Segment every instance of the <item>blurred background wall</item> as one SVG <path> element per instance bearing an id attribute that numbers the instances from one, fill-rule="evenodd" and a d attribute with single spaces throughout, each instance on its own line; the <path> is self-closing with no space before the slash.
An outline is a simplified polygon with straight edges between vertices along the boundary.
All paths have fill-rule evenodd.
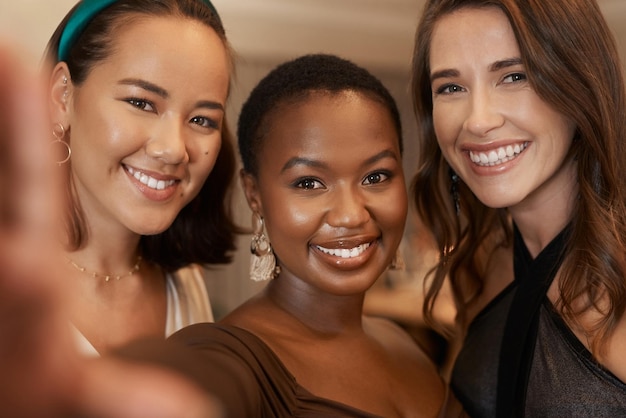
<path id="1" fill-rule="evenodd" d="M 305 53 L 325 52 L 340 55 L 366 67 L 380 78 L 396 98 L 403 117 L 405 150 L 404 162 L 406 175 L 410 178 L 416 169 L 416 144 L 410 97 L 408 93 L 410 62 L 414 32 L 424 0 L 213 0 L 222 17 L 230 42 L 237 56 L 237 73 L 234 81 L 228 116 L 233 132 L 241 105 L 256 82 L 277 64 Z M 49 37 L 58 23 L 74 4 L 76 0 L 3 0 L 0 5 L 0 34 L 5 42 L 13 42 L 22 46 L 26 58 L 36 65 Z M 259 289 L 261 285 L 248 281 L 249 236 L 242 236 L 233 265 L 206 272 L 207 280 L 217 317 L 222 316 Z M 406 238 L 403 246 L 407 259 L 408 269 L 401 278 L 393 278 L 413 288 L 420 281 L 424 266 L 428 259 L 428 247 L 411 216 L 407 225 Z M 600 5 L 617 39 L 623 60 L 626 56 L 626 0 L 599 0 Z M 237 185 L 236 192 L 236 219 L 242 226 L 250 226 L 250 213 Z M 382 311 L 393 304 L 384 298 L 372 304 L 373 309 Z M 410 303 L 409 309 L 420 310 L 414 304 Z M 389 312 L 390 315 L 403 316 L 398 312 Z M 408 307 L 401 303 L 395 307 Z M 427 257 L 415 257 L 417 253 Z"/>

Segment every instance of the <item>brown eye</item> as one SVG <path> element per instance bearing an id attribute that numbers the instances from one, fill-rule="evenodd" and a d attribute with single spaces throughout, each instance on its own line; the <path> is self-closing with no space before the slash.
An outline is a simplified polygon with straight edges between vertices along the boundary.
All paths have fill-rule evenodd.
<path id="1" fill-rule="evenodd" d="M 142 99 L 132 98 L 126 99 L 126 103 L 127 102 L 134 107 L 140 110 L 148 111 L 150 112 L 154 112 L 155 108 L 152 103 L 146 100 Z"/>
<path id="2" fill-rule="evenodd" d="M 374 173 L 368 174 L 363 181 L 364 186 L 365 185 L 371 185 L 380 183 L 385 181 L 390 177 L 390 173 L 376 172 Z"/>
<path id="3" fill-rule="evenodd" d="M 304 179 L 298 180 L 295 184 L 296 187 L 301 188 L 307 190 L 311 190 L 316 189 L 323 188 L 323 186 L 320 181 L 317 180 L 312 178 L 306 178 Z"/>
<path id="4" fill-rule="evenodd" d="M 523 73 L 515 73 L 507 75 L 503 80 L 503 83 L 512 83 L 524 81 L 527 79 L 526 75 Z"/>
<path id="5" fill-rule="evenodd" d="M 219 124 L 215 121 L 209 118 L 202 116 L 196 116 L 191 119 L 190 122 L 199 126 L 212 129 L 219 129 Z"/>

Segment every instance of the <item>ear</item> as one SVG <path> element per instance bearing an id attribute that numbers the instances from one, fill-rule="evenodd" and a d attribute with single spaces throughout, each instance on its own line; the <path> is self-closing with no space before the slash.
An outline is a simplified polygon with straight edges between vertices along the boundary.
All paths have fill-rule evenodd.
<path id="1" fill-rule="evenodd" d="M 68 67 L 65 62 L 60 62 L 54 67 L 49 83 L 49 101 L 51 120 L 52 123 L 59 123 L 63 125 L 67 131 L 69 126 L 71 103 L 72 100 L 73 86 Z"/>
<path id="2" fill-rule="evenodd" d="M 262 202 L 261 202 L 257 179 L 251 174 L 242 169 L 240 172 L 240 179 L 241 183 L 246 199 L 251 210 L 258 213 L 263 217 L 263 213 Z"/>

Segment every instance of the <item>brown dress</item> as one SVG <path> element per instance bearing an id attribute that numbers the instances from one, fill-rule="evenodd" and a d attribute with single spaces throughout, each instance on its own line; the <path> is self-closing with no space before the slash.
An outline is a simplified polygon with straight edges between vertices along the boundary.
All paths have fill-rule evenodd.
<path id="1" fill-rule="evenodd" d="M 192 379 L 208 392 L 220 400 L 225 408 L 227 417 L 303 417 L 312 418 L 333 417 L 337 418 L 350 417 L 373 418 L 377 416 L 335 401 L 315 396 L 300 385 L 272 350 L 260 339 L 253 334 L 241 328 L 211 323 L 203 323 L 189 326 L 177 332 L 166 341 L 147 341 L 134 343 L 120 352 L 123 357 L 164 365 L 177 371 Z"/>

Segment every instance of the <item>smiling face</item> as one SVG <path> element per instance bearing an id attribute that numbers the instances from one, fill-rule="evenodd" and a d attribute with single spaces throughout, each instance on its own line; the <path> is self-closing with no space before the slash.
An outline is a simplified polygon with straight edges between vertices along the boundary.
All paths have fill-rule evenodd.
<path id="1" fill-rule="evenodd" d="M 229 67 L 227 53 L 222 41 L 212 29 L 197 21 L 171 17 L 141 17 L 117 30 L 112 54 L 93 68 L 83 83 L 70 89 L 64 124 L 68 128 L 72 150 L 71 173 L 81 205 L 91 225 L 120 226 L 136 234 L 158 234 L 168 228 L 182 208 L 195 197 L 212 169 L 221 146 L 221 131 L 229 81 Z"/>
<path id="2" fill-rule="evenodd" d="M 445 16 L 436 23 L 431 42 L 430 62 L 433 97 L 433 120 L 436 135 L 443 154 L 450 165 L 484 204 L 494 208 L 512 207 L 525 203 L 533 204 L 549 199 L 565 187 L 572 188 L 572 162 L 567 156 L 575 131 L 574 124 L 539 97 L 528 81 L 517 42 L 510 24 L 503 12 L 496 8 L 463 8 Z"/>
<path id="3" fill-rule="evenodd" d="M 244 174 L 244 185 L 250 206 L 264 217 L 268 235 L 282 269 L 280 280 L 295 280 L 329 293 L 348 294 L 363 292 L 370 287 L 389 264 L 402 237 L 407 210 L 407 199 L 397 132 L 388 110 L 382 105 L 358 93 L 344 91 L 336 94 L 312 93 L 304 100 L 282 105 L 272 111 L 265 123 L 268 127 L 258 159 L 259 168 L 258 179 Z"/>

